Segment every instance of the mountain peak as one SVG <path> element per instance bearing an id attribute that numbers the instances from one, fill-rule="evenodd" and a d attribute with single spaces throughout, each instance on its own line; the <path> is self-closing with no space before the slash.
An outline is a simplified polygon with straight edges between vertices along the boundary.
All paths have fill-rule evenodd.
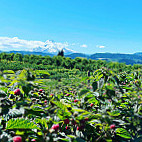
<path id="1" fill-rule="evenodd" d="M 66 42 L 64 43 L 60 43 L 53 41 L 55 40 L 47 40 L 44 45 L 37 47 L 33 48 L 32 52 L 33 51 L 34 52 L 38 52 L 49 53 L 56 54 L 61 50 L 63 49 L 66 56 L 67 55 L 72 53 L 76 53 L 76 51 L 72 50 L 68 48 L 66 48 L 70 45 Z"/>

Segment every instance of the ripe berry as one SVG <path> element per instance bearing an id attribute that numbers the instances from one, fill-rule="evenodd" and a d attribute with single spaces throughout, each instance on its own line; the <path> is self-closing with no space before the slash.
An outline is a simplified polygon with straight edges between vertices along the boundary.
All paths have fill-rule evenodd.
<path id="1" fill-rule="evenodd" d="M 76 100 L 75 98 L 74 102 L 78 102 L 77 98 Z"/>
<path id="2" fill-rule="evenodd" d="M 47 103 L 47 100 L 45 100 L 44 103 Z"/>
<path id="3" fill-rule="evenodd" d="M 39 89 L 39 92 L 42 92 L 43 90 L 44 89 Z"/>
<path id="4" fill-rule="evenodd" d="M 65 119 L 64 122 L 65 124 L 69 124 L 69 119 Z"/>
<path id="5" fill-rule="evenodd" d="M 68 126 L 66 126 L 66 130 L 67 130 L 71 127 Z"/>
<path id="6" fill-rule="evenodd" d="M 53 97 L 54 95 L 55 94 L 51 94 L 49 95 Z"/>
<path id="7" fill-rule="evenodd" d="M 22 140 L 21 136 L 14 136 L 13 138 L 13 142 L 22 142 Z"/>
<path id="8" fill-rule="evenodd" d="M 78 126 L 77 129 L 78 130 L 80 131 L 84 129 L 84 128 L 83 124 L 82 126 Z"/>
<path id="9" fill-rule="evenodd" d="M 69 96 L 71 94 L 66 94 L 66 96 Z"/>
<path id="10" fill-rule="evenodd" d="M 92 107 L 95 105 L 92 103 L 89 105 Z"/>
<path id="11" fill-rule="evenodd" d="M 30 140 L 33 142 L 36 142 L 36 140 L 34 139 Z"/>
<path id="12" fill-rule="evenodd" d="M 115 129 L 116 125 L 115 127 L 115 124 L 111 124 L 113 125 L 110 125 L 110 129 Z"/>
<path id="13" fill-rule="evenodd" d="M 15 89 L 14 92 L 15 95 L 20 95 L 20 89 Z"/>
<path id="14" fill-rule="evenodd" d="M 85 118 L 85 121 L 88 121 L 89 119 L 90 118 Z"/>
<path id="15" fill-rule="evenodd" d="M 52 130 L 53 128 L 56 132 L 59 128 L 59 124 L 55 124 L 52 126 Z"/>

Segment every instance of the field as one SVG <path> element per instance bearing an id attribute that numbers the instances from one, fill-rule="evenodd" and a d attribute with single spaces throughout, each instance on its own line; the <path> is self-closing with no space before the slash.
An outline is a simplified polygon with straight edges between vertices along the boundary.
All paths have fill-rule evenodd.
<path id="1" fill-rule="evenodd" d="M 142 142 L 142 74 L 141 65 L 136 65 L 130 66 L 120 63 L 108 63 L 104 61 L 97 61 L 81 59 L 72 59 L 61 57 L 53 57 L 54 61 L 54 65 L 53 66 L 52 61 L 48 67 L 49 62 L 44 59 L 44 63 L 42 62 L 38 64 L 34 62 L 44 57 L 37 56 L 36 60 L 29 60 L 30 62 L 23 60 L 25 58 L 17 55 L 18 57 L 14 59 L 7 59 L 1 56 L 0 86 L 0 142 L 12 142 L 16 135 L 24 142 L 30 142 L 34 141 L 41 142 L 99 142 Z M 91 73 L 87 73 L 89 69 Z M 60 58 L 62 62 L 57 59 Z"/>

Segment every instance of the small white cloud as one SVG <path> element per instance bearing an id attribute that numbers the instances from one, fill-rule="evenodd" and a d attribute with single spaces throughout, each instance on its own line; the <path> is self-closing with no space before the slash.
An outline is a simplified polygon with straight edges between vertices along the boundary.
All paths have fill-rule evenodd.
<path id="1" fill-rule="evenodd" d="M 85 48 L 89 47 L 85 44 L 81 45 L 79 46 Z"/>
<path id="2" fill-rule="evenodd" d="M 106 47 L 102 45 L 98 45 L 95 47 L 100 48 L 104 48 Z"/>

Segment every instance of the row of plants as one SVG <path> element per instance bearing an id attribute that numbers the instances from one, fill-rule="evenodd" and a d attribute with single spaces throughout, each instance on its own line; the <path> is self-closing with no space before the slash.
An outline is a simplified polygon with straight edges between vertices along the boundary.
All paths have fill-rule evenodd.
<path id="1" fill-rule="evenodd" d="M 142 73 L 141 69 L 130 71 L 121 72 L 117 73 L 107 68 L 102 68 L 97 70 L 89 76 L 82 76 L 74 74 L 68 78 L 61 78 L 60 82 L 58 80 L 39 78 L 38 75 L 42 72 L 38 71 L 37 77 L 34 71 L 27 70 L 19 71 L 15 73 L 11 71 L 3 71 L 0 78 L 1 81 L 0 94 L 0 141 L 5 142 L 30 142 L 34 141 L 41 142 L 56 142 L 54 141 L 63 142 L 67 141 L 72 142 L 122 142 L 126 141 L 131 142 L 142 142 L 142 83 Z M 60 71 L 60 73 L 70 72 L 70 70 L 66 71 Z"/>

